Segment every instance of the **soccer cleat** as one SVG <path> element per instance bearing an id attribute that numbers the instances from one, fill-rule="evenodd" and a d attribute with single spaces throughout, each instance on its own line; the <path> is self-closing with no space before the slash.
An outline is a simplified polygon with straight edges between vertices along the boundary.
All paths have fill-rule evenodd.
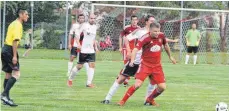
<path id="1" fill-rule="evenodd" d="M 5 96 L 1 95 L 1 100 L 2 100 L 4 105 L 8 105 L 12 107 L 14 107 L 19 106 L 13 102 L 13 101 L 9 99 Z"/>
<path id="2" fill-rule="evenodd" d="M 72 87 L 72 81 L 68 80 L 67 83 L 68 86 L 71 87 Z"/>
<path id="3" fill-rule="evenodd" d="M 94 88 L 97 87 L 93 84 L 89 84 L 87 85 L 86 86 L 86 87 L 90 88 Z"/>
<path id="4" fill-rule="evenodd" d="M 159 107 L 159 104 L 156 103 L 155 100 L 149 101 L 148 98 L 144 104 L 146 106 L 154 106 Z"/>
<path id="5" fill-rule="evenodd" d="M 109 104 L 111 102 L 108 100 L 104 100 L 100 102 L 104 104 Z"/>
<path id="6" fill-rule="evenodd" d="M 124 106 L 125 102 L 121 100 L 121 101 L 117 103 L 119 106 Z"/>

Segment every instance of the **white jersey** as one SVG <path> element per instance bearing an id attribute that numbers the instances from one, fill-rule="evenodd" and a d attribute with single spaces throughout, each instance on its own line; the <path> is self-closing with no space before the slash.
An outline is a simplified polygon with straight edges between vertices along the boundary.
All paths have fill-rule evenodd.
<path id="1" fill-rule="evenodd" d="M 85 24 L 84 22 L 80 28 L 79 33 L 77 33 L 77 37 L 80 37 L 81 32 L 83 32 L 84 36 L 82 43 L 81 49 L 81 53 L 95 53 L 94 44 L 96 36 L 96 34 L 97 26 L 95 24 L 91 25 L 90 23 L 86 22 Z"/>
<path id="2" fill-rule="evenodd" d="M 142 29 L 138 29 L 130 34 L 125 38 L 129 39 L 127 40 L 130 41 L 134 39 L 139 39 L 144 35 L 148 33 L 147 29 L 145 28 L 140 28 Z M 135 58 L 134 64 L 140 64 L 141 60 L 142 53 L 142 49 L 138 51 Z"/>
<path id="3" fill-rule="evenodd" d="M 73 35 L 73 32 L 75 32 L 75 34 L 79 33 L 80 27 L 81 29 L 82 24 L 76 23 L 74 23 L 74 25 L 73 23 L 69 33 L 71 35 Z M 77 47 L 77 43 L 74 39 L 73 47 Z"/>

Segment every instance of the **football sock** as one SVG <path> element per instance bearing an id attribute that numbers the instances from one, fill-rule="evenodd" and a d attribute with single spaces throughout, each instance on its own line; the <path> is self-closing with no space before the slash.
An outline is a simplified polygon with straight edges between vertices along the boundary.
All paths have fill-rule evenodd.
<path id="1" fill-rule="evenodd" d="M 156 86 L 157 85 L 148 84 L 147 91 L 146 92 L 145 101 L 147 99 L 154 90 L 154 89 Z"/>
<path id="2" fill-rule="evenodd" d="M 70 73 L 72 69 L 73 66 L 73 62 L 68 62 L 68 73 Z"/>
<path id="3" fill-rule="evenodd" d="M 89 69 L 89 64 L 88 63 L 84 63 L 84 66 L 86 70 L 87 73 Z"/>
<path id="4" fill-rule="evenodd" d="M 75 77 L 79 71 L 76 66 L 72 69 L 72 70 L 69 76 L 69 80 L 72 81 Z"/>
<path id="5" fill-rule="evenodd" d="M 111 100 L 112 97 L 118 89 L 120 85 L 121 84 L 119 84 L 115 81 L 109 91 L 105 99 L 106 100 Z"/>
<path id="6" fill-rule="evenodd" d="M 133 86 L 135 85 L 131 86 L 125 94 L 123 98 L 122 97 L 122 101 L 126 102 L 130 96 L 134 95 L 133 94 L 136 90 L 135 91 L 135 86 Z"/>
<path id="7" fill-rule="evenodd" d="M 189 58 L 191 56 L 187 55 L 186 54 L 185 64 L 188 64 Z"/>
<path id="8" fill-rule="evenodd" d="M 194 55 L 193 58 L 194 62 L 194 66 L 196 64 L 197 60 L 197 55 Z"/>
<path id="9" fill-rule="evenodd" d="M 88 70 L 87 77 L 88 75 L 87 84 L 88 85 L 92 84 L 92 82 L 94 75 L 94 68 L 89 68 Z"/>
<path id="10" fill-rule="evenodd" d="M 7 83 L 9 79 L 4 79 L 3 88 L 5 89 Z"/>
<path id="11" fill-rule="evenodd" d="M 157 87 L 151 94 L 148 98 L 149 101 L 150 99 L 150 101 L 159 96 L 162 92 L 159 91 Z"/>
<path id="12" fill-rule="evenodd" d="M 16 81 L 16 78 L 15 77 L 11 77 L 8 81 L 4 90 L 2 94 L 3 96 L 7 96 L 9 100 L 9 93 L 11 88 L 12 88 Z"/>

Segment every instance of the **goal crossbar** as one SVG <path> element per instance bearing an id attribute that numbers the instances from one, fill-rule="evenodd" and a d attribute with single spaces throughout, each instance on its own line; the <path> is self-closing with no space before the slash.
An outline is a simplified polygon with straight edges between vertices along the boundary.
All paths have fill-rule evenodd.
<path id="1" fill-rule="evenodd" d="M 220 10 L 204 9 L 200 9 L 184 8 L 177 8 L 163 7 L 159 7 L 145 6 L 129 5 L 122 5 L 110 4 L 106 4 L 92 3 L 92 11 L 94 11 L 94 6 L 105 6 L 116 7 L 131 8 L 139 8 L 148 9 L 152 9 L 167 10 L 172 10 L 187 11 L 192 11 L 207 12 L 218 12 L 225 13 L 229 13 L 229 10 Z"/>

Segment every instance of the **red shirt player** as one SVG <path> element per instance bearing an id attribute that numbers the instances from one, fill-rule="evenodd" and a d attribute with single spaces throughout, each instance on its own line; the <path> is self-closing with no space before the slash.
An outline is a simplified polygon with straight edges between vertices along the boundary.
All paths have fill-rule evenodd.
<path id="1" fill-rule="evenodd" d="M 123 53 L 123 57 L 124 63 L 125 64 L 127 63 L 129 58 L 128 59 L 128 54 L 130 57 L 131 50 L 134 48 L 135 44 L 133 44 L 137 41 L 134 40 L 130 41 L 129 46 L 125 46 L 123 43 L 123 37 L 125 37 L 132 32 L 139 28 L 141 28 L 136 24 L 138 24 L 138 20 L 137 16 L 133 15 L 132 17 L 131 15 L 131 25 L 127 25 L 124 29 L 120 34 L 119 41 L 119 51 Z"/>
<path id="2" fill-rule="evenodd" d="M 161 60 L 161 54 L 162 46 L 164 46 L 166 52 L 169 57 L 170 60 L 175 64 L 176 62 L 174 58 L 170 56 L 170 49 L 166 41 L 166 39 L 163 33 L 160 33 L 160 24 L 155 22 L 150 25 L 150 32 L 142 37 L 138 42 L 136 47 L 133 51 L 131 57 L 131 61 L 130 66 L 132 66 L 134 62 L 135 57 L 138 50 L 142 49 L 142 61 L 139 67 L 138 71 L 135 76 L 136 80 L 134 85 L 130 87 L 123 98 L 119 103 L 120 106 L 124 105 L 128 98 L 141 86 L 145 79 L 145 78 L 150 77 L 150 79 L 151 83 L 156 84 L 158 86 L 151 94 L 147 99 L 145 105 L 147 105 L 160 106 L 153 100 L 158 96 L 164 91 L 166 87 L 164 74 L 162 69 Z"/>

